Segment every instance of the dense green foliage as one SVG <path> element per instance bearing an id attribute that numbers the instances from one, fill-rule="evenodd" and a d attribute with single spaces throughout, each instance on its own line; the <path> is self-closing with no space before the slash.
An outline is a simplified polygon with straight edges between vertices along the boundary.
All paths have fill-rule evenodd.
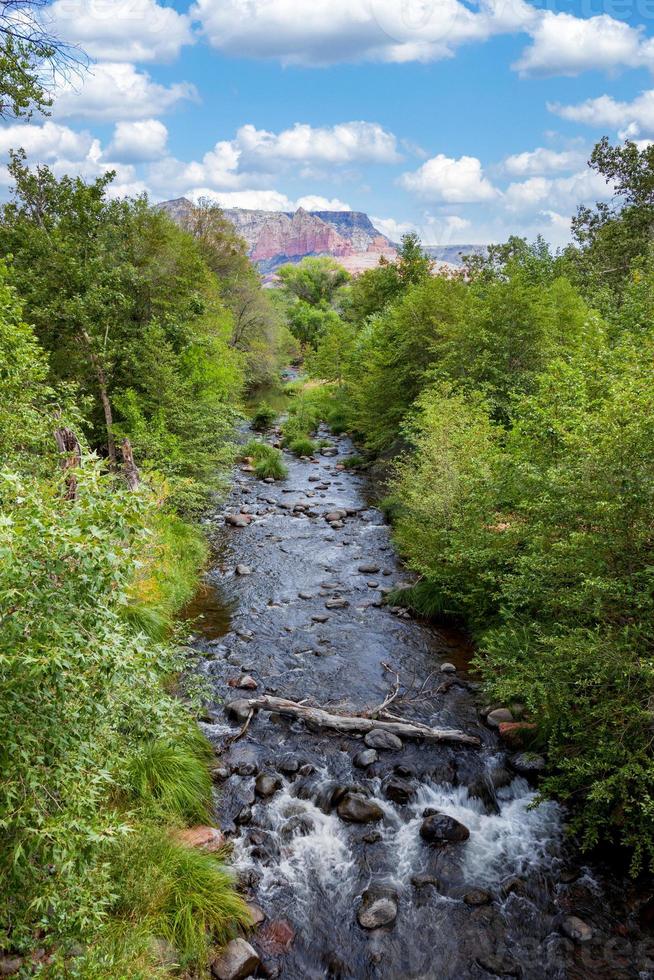
<path id="1" fill-rule="evenodd" d="M 523 702 L 549 756 L 541 791 L 569 804 L 570 824 L 586 846 L 613 839 L 631 848 L 635 865 L 654 862 L 654 764 L 651 751 L 654 717 L 654 572 L 652 564 L 652 514 L 654 510 L 654 387 L 652 383 L 654 253 L 651 242 L 654 159 L 650 148 L 612 147 L 604 140 L 596 149 L 590 164 L 617 186 L 615 205 L 580 210 L 575 223 L 578 244 L 555 256 L 541 239 L 531 246 L 517 238 L 470 260 L 464 276 L 431 275 L 427 261 L 420 262 L 412 242 L 405 242 L 412 273 L 403 277 L 383 265 L 361 276 L 337 302 L 344 322 L 324 332 L 307 363 L 316 376 L 339 382 L 337 403 L 346 423 L 372 457 L 392 458 L 388 505 L 400 551 L 420 579 L 400 600 L 425 615 L 458 617 L 474 630 L 488 698 L 500 703 Z"/>

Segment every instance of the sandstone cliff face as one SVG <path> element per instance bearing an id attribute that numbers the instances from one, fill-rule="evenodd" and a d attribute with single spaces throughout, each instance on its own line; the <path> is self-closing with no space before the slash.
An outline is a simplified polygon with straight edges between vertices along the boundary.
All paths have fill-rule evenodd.
<path id="1" fill-rule="evenodd" d="M 309 212 L 300 208 L 294 213 L 274 212 L 261 210 L 225 209 L 224 213 L 247 243 L 250 257 L 263 273 L 270 273 L 286 262 L 296 262 L 307 256 L 328 255 L 341 259 L 350 271 L 355 272 L 376 266 L 382 254 L 392 260 L 396 254 L 394 247 L 374 226 L 366 214 L 359 212 Z M 194 205 L 185 198 L 179 198 L 159 205 L 176 221 L 182 223 Z"/>

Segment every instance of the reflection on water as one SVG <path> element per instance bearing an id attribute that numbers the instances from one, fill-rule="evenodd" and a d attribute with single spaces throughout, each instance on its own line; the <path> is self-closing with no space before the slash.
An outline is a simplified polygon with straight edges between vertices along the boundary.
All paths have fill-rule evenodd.
<path id="1" fill-rule="evenodd" d="M 210 582 L 206 582 L 201 585 L 193 599 L 186 605 L 181 615 L 182 620 L 190 624 L 197 634 L 207 640 L 214 640 L 225 636 L 231 629 L 232 616 L 235 608 L 234 602 L 227 599 L 216 585 Z"/>

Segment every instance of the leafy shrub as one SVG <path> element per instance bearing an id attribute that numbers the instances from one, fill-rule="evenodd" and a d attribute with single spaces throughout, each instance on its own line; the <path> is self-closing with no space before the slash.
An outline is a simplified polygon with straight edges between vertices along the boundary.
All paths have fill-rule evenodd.
<path id="1" fill-rule="evenodd" d="M 341 465 L 346 469 L 354 469 L 364 465 L 365 461 L 360 455 L 354 454 L 341 459 Z"/>
<path id="2" fill-rule="evenodd" d="M 270 405 L 262 402 L 256 409 L 252 417 L 251 422 L 252 427 L 258 431 L 263 431 L 270 428 L 276 419 L 278 414 L 276 410 Z"/>

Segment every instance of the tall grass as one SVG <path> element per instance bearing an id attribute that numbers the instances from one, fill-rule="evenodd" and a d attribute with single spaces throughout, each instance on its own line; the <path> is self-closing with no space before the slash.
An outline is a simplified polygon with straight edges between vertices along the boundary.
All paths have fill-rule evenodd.
<path id="1" fill-rule="evenodd" d="M 295 439 L 289 444 L 289 450 L 297 456 L 312 456 L 316 451 L 316 443 L 308 437 L 302 436 Z"/>
<path id="2" fill-rule="evenodd" d="M 263 431 L 271 427 L 276 419 L 278 414 L 276 410 L 271 405 L 262 402 L 255 410 L 251 420 L 252 428 L 258 431 Z"/>
<path id="3" fill-rule="evenodd" d="M 159 812 L 169 817 L 191 822 L 205 822 L 209 819 L 212 784 L 208 769 L 208 763 L 212 756 L 212 748 L 198 730 L 192 730 L 186 737 L 175 743 L 159 740 L 148 742 L 139 747 L 127 763 L 127 785 L 131 798 L 147 806 L 149 812 Z"/>

